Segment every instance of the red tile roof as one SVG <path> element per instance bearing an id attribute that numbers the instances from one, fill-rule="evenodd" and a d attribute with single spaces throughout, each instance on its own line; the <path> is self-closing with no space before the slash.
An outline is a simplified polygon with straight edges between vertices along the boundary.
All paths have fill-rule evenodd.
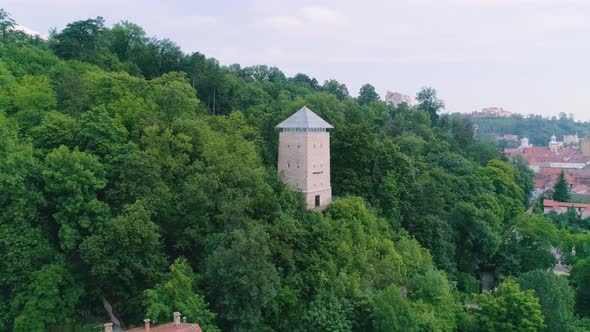
<path id="1" fill-rule="evenodd" d="M 546 180 L 542 178 L 536 178 L 535 181 L 535 188 L 539 188 L 544 189 L 546 186 Z"/>
<path id="2" fill-rule="evenodd" d="M 571 191 L 573 193 L 587 193 L 590 188 L 589 186 L 582 184 L 578 184 L 580 185 L 576 185 Z"/>
<path id="3" fill-rule="evenodd" d="M 577 203 L 567 202 L 560 202 L 552 200 L 545 199 L 543 205 L 548 208 L 567 208 L 571 207 L 585 209 L 590 209 L 590 204 Z"/>
<path id="4" fill-rule="evenodd" d="M 202 332 L 201 328 L 198 324 L 190 323 L 180 323 L 179 325 L 175 326 L 173 322 L 165 324 L 156 326 L 150 326 L 150 332 Z M 133 329 L 125 331 L 128 332 L 145 332 L 145 327 L 138 327 Z"/>

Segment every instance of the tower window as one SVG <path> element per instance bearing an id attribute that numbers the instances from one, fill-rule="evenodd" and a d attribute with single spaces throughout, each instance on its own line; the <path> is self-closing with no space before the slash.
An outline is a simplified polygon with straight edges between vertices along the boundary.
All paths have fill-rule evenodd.
<path id="1" fill-rule="evenodd" d="M 290 162 L 288 162 L 288 168 L 290 168 Z"/>
<path id="2" fill-rule="evenodd" d="M 315 198 L 315 206 L 316 208 L 320 206 L 320 195 L 316 195 Z"/>

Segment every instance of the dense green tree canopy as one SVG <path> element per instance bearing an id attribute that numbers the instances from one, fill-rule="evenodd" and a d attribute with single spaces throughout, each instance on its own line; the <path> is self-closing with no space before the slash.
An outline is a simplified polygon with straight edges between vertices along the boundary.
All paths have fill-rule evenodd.
<path id="1" fill-rule="evenodd" d="M 519 284 L 514 279 L 508 279 L 500 285 L 500 287 L 493 294 L 485 293 L 478 297 L 479 308 L 476 312 L 478 331 L 531 331 L 529 332 L 538 331 L 545 327 L 544 318 L 538 298 L 536 298 L 532 290 L 521 291 Z"/>
<path id="2" fill-rule="evenodd" d="M 405 104 L 389 109 L 370 84 L 363 87 L 357 99 L 351 98 L 345 84 L 330 79 L 321 86 L 315 78 L 301 73 L 289 78 L 278 67 L 225 65 L 200 53 L 185 54 L 172 40 L 149 37 L 142 28 L 126 20 L 108 28 L 101 17 L 74 22 L 45 41 L 20 35 L 14 38 L 9 14 L 1 11 L 0 24 L 9 35 L 0 45 L 0 206 L 0 330 L 65 330 L 100 325 L 111 319 L 102 301 L 108 302 L 123 328 L 141 325 L 144 318 L 165 322 L 175 310 L 209 330 L 320 331 L 380 330 L 453 331 L 470 315 L 465 309 L 472 292 L 479 292 L 482 276 L 490 274 L 498 280 L 534 269 L 547 269 L 554 263 L 547 249 L 558 242 L 555 228 L 540 216 L 523 217 L 532 189 L 532 175 L 526 165 L 501 161 L 497 148 L 474 138 L 471 121 L 438 114 L 444 105 L 432 87 L 419 92 L 417 108 Z M 305 104 L 331 124 L 331 172 L 334 201 L 324 212 L 307 211 L 301 195 L 284 184 L 276 174 L 277 133 L 275 126 Z M 542 315 L 535 298 L 507 280 L 496 294 L 479 297 L 481 326 L 533 329 L 542 326 Z M 573 277 L 579 314 L 587 314 L 583 309 L 584 260 L 588 253 L 583 232 L 562 243 L 578 250 Z"/>
<path id="3" fill-rule="evenodd" d="M 533 290 L 541 305 L 541 310 L 545 318 L 545 326 L 544 331 L 568 331 L 574 320 L 574 292 L 569 286 L 566 278 L 558 276 L 551 272 L 540 270 L 534 270 L 521 275 L 518 282 L 523 290 Z"/>

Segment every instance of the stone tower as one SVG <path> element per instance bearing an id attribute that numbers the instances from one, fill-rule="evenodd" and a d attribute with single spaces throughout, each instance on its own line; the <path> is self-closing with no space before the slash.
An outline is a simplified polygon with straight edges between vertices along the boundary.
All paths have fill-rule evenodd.
<path id="1" fill-rule="evenodd" d="M 330 146 L 328 129 L 334 128 L 329 124 L 305 106 L 277 126 L 280 130 L 279 137 L 278 162 L 278 172 L 283 181 L 293 189 L 303 193 L 308 209 L 323 210 L 331 201 L 330 164 Z"/>

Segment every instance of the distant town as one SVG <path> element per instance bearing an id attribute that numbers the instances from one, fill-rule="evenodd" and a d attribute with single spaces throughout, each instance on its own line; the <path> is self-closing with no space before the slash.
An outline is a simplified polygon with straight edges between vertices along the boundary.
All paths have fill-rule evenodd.
<path id="1" fill-rule="evenodd" d="M 573 199 L 584 200 L 590 200 L 590 138 L 579 138 L 577 134 L 572 135 L 564 135 L 562 140 L 558 141 L 555 135 L 550 138 L 546 146 L 533 146 L 527 137 L 523 137 L 519 139 L 517 135 L 504 135 L 503 138 L 507 140 L 519 140 L 520 144 L 517 148 L 508 148 L 504 150 L 505 155 L 510 158 L 520 156 L 528 162 L 529 166 L 535 173 L 535 188 L 534 197 L 539 197 L 543 195 L 554 186 L 562 170 L 564 171 L 568 184 L 569 184 Z"/>
<path id="2" fill-rule="evenodd" d="M 534 146 L 526 135 L 519 136 L 515 133 L 504 133 L 495 135 L 494 139 L 496 143 L 500 142 L 504 143 L 503 153 L 509 159 L 520 157 L 524 159 L 535 173 L 534 190 L 532 201 L 545 196 L 549 197 L 562 171 L 565 175 L 573 201 L 584 203 L 569 203 L 565 207 L 548 200 L 544 207 L 547 214 L 552 211 L 563 214 L 568 208 L 575 207 L 583 218 L 590 217 L 590 204 L 583 204 L 590 203 L 590 137 L 581 137 L 576 133 L 563 134 L 559 140 L 555 133 L 546 137 L 546 144 Z M 474 136 L 478 136 L 479 126 L 476 121 L 480 119 L 507 118 L 519 114 L 507 110 L 501 107 L 487 107 L 480 110 L 460 115 L 474 120 L 473 128 Z M 402 102 L 412 106 L 413 97 L 402 93 L 387 91 L 385 98 L 387 104 L 397 108 Z"/>

